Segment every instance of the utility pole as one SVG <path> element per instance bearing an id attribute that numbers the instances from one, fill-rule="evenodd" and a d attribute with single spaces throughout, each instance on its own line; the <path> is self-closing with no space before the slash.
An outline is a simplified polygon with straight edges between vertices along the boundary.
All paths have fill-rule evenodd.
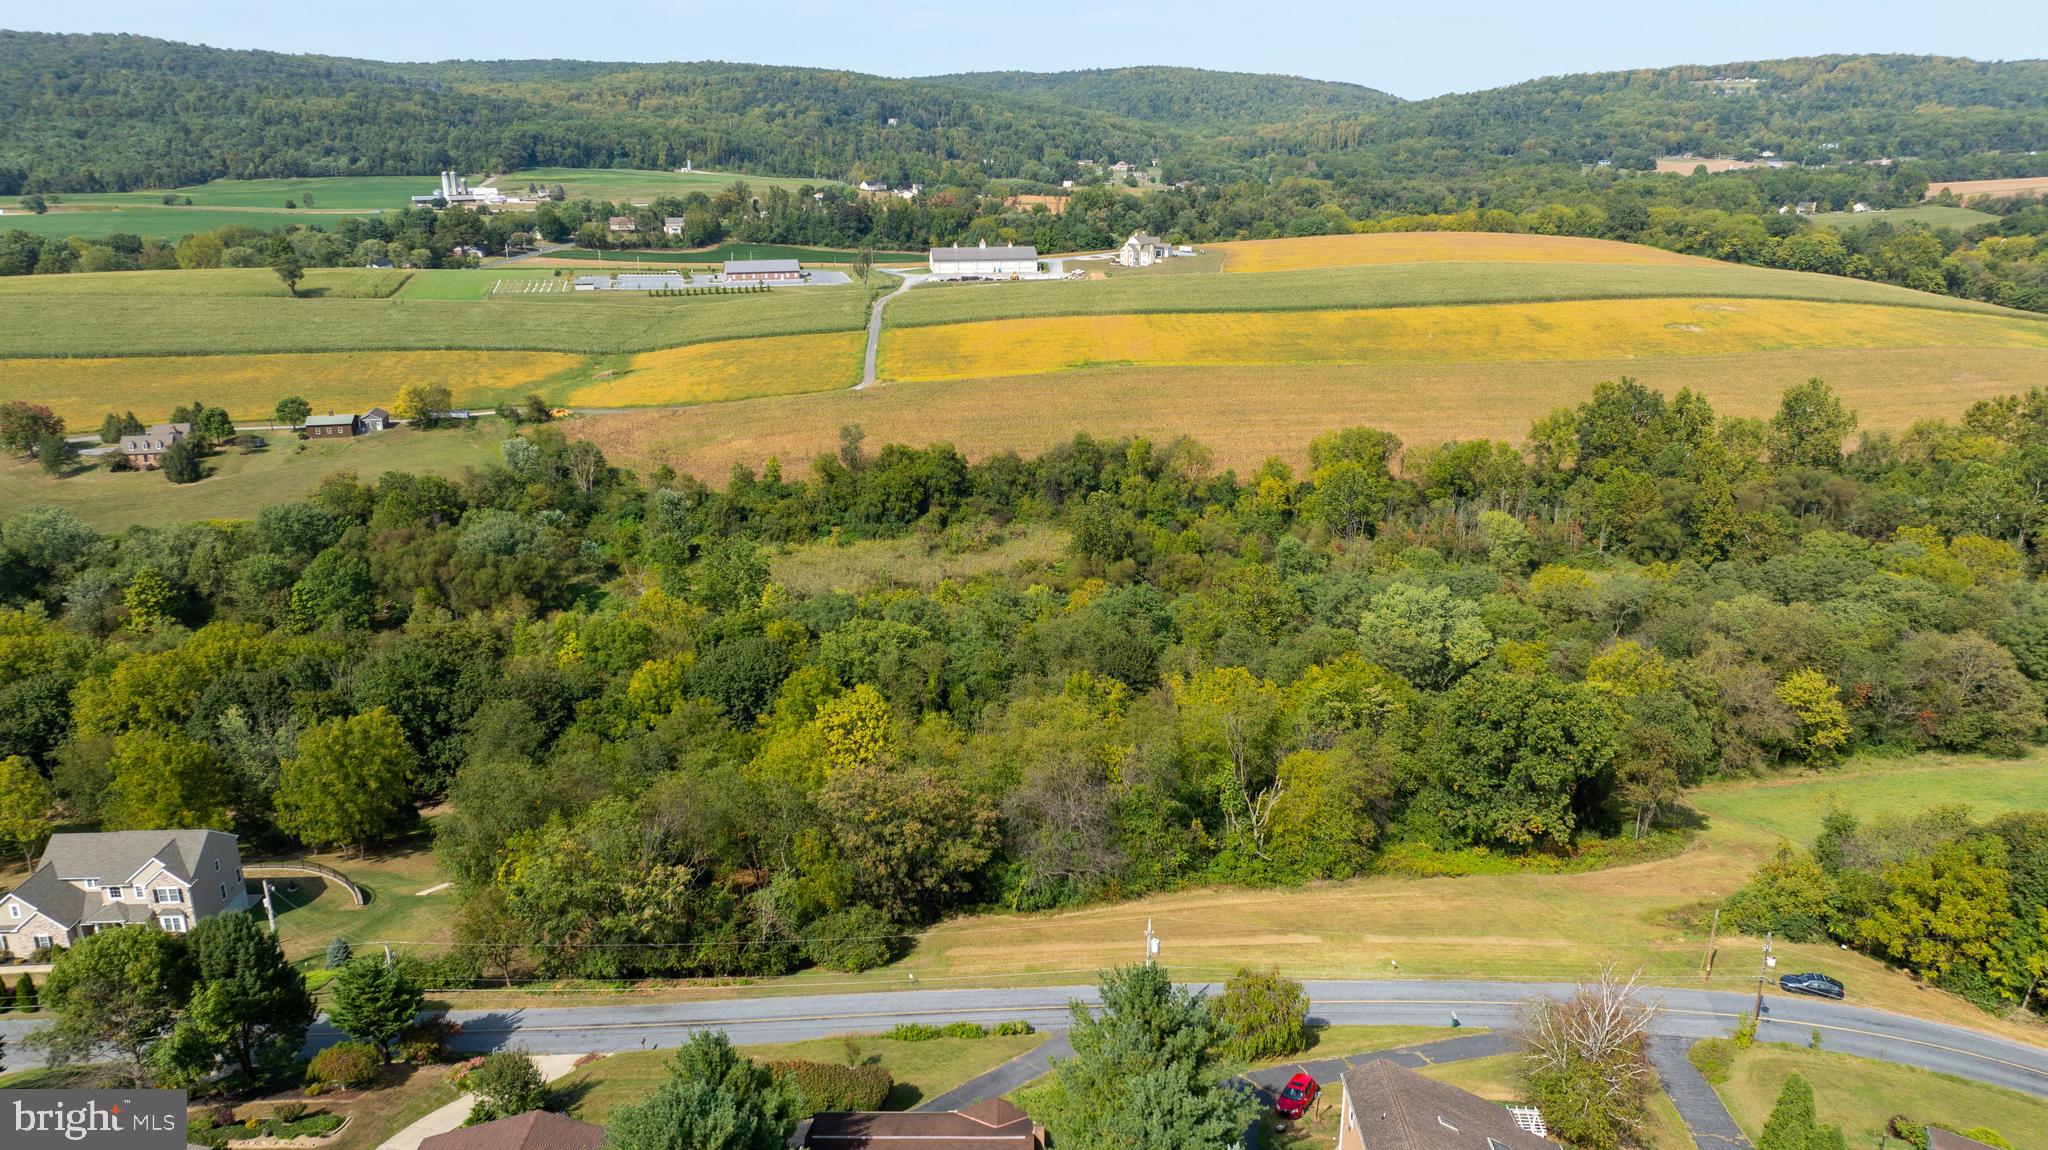
<path id="1" fill-rule="evenodd" d="M 268 919 L 271 934 L 276 935 L 276 916 L 271 894 L 270 880 L 262 879 L 263 903 Z"/>
<path id="2" fill-rule="evenodd" d="M 1156 964 L 1156 960 L 1160 947 L 1160 943 L 1154 932 L 1151 918 L 1148 917 L 1145 933 L 1146 944 L 1145 953 L 1145 961 L 1148 966 Z"/>
<path id="3" fill-rule="evenodd" d="M 1757 978 L 1757 986 L 1755 1002 L 1752 1018 L 1760 1026 L 1765 982 L 1768 976 L 1768 972 L 1775 962 L 1772 952 L 1772 933 L 1767 931 L 1766 938 L 1763 944 L 1760 968 Z"/>

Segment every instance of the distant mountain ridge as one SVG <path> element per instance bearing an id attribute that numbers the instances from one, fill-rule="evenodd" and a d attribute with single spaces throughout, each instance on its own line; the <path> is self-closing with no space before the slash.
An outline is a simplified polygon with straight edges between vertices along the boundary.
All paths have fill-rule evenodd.
<path id="1" fill-rule="evenodd" d="M 1398 97 L 1365 86 L 1285 75 L 1220 72 L 1173 66 L 1144 66 L 1045 73 L 1006 71 L 923 76 L 928 82 L 1041 99 L 1057 104 L 1166 123 L 1235 129 L 1377 110 L 1401 102 Z"/>

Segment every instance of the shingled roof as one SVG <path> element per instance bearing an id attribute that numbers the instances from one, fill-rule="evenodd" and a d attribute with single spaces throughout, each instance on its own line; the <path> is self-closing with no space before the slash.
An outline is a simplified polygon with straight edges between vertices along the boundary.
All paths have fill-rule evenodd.
<path id="1" fill-rule="evenodd" d="M 1507 1109 L 1454 1086 L 1433 1081 L 1391 1061 L 1380 1059 L 1347 1070 L 1342 1077 L 1349 1113 L 1345 1118 L 1359 1130 L 1364 1144 L 1374 1150 L 1559 1150 L 1554 1144 L 1520 1128 Z"/>
<path id="2" fill-rule="evenodd" d="M 537 1110 L 428 1137 L 420 1143 L 420 1150 L 596 1150 L 604 1144 L 606 1136 L 604 1128 L 550 1112 Z"/>
<path id="3" fill-rule="evenodd" d="M 1042 1144 L 1041 1131 L 1025 1112 L 1005 1099 L 992 1099 L 960 1111 L 858 1112 L 825 1112 L 808 1119 L 790 1140 L 790 1146 L 828 1150 L 1037 1150 Z"/>

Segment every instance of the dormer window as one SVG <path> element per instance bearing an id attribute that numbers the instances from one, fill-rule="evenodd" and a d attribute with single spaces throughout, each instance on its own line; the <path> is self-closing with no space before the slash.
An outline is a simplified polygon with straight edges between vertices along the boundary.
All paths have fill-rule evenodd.
<path id="1" fill-rule="evenodd" d="M 89 890 L 96 890 L 100 888 L 100 880 L 96 877 L 88 877 L 83 880 L 84 889 Z"/>
<path id="2" fill-rule="evenodd" d="M 110 886 L 105 888 L 107 897 L 111 900 L 120 900 L 123 895 L 123 888 L 120 886 Z"/>
<path id="3" fill-rule="evenodd" d="M 1449 1130 L 1456 1132 L 1458 1128 L 1449 1122 L 1440 1115 L 1438 1119 L 1440 1125 Z"/>
<path id="4" fill-rule="evenodd" d="M 213 861 L 213 869 L 217 874 L 221 868 L 220 859 L 216 858 Z"/>
<path id="5" fill-rule="evenodd" d="M 9 906 L 9 918 L 18 920 L 21 917 L 22 911 L 19 903 L 11 903 Z"/>
<path id="6" fill-rule="evenodd" d="M 1488 1140 L 1489 1150 L 1511 1150 L 1506 1144 L 1495 1138 L 1489 1137 Z"/>

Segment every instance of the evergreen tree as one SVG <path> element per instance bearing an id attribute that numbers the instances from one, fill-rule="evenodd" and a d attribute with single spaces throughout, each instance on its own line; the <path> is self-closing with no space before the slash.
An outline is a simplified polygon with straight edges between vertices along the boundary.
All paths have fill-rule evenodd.
<path id="1" fill-rule="evenodd" d="M 1841 1127 L 1819 1124 L 1812 1087 L 1803 1076 L 1795 1073 L 1786 1079 L 1758 1140 L 1757 1150 L 1842 1150 L 1847 1145 Z"/>
<path id="2" fill-rule="evenodd" d="M 184 484 L 198 481 L 203 476 L 197 451 L 188 437 L 180 439 L 169 447 L 160 458 L 160 467 L 169 481 L 176 484 Z"/>
<path id="3" fill-rule="evenodd" d="M 328 945 L 325 952 L 324 961 L 325 968 L 331 970 L 340 970 L 348 963 L 353 953 L 349 943 L 343 938 L 337 936 Z"/>
<path id="4" fill-rule="evenodd" d="M 23 972 L 14 988 L 14 1005 L 16 1010 L 26 1013 L 34 1013 L 40 1009 L 37 986 L 29 974 Z"/>
<path id="5" fill-rule="evenodd" d="M 180 1025 L 192 1027 L 207 1039 L 208 1047 L 236 1064 L 244 1075 L 291 1064 L 296 1058 L 315 1014 L 314 1003 L 303 978 L 286 960 L 276 938 L 266 933 L 252 912 L 239 912 L 216 916 L 195 925 L 188 938 L 201 983 Z"/>
<path id="6" fill-rule="evenodd" d="M 736 1053 L 724 1033 L 699 1031 L 669 1061 L 670 1076 L 642 1101 L 621 1109 L 609 1123 L 606 1150 L 780 1150 L 804 1107 L 800 1093 L 790 1081 Z"/>
<path id="7" fill-rule="evenodd" d="M 352 1038 L 373 1043 L 388 1059 L 390 1047 L 401 1033 L 414 1024 L 425 996 L 401 963 L 386 964 L 380 956 L 366 955 L 351 959 L 335 980 L 328 1015 L 334 1025 Z"/>

